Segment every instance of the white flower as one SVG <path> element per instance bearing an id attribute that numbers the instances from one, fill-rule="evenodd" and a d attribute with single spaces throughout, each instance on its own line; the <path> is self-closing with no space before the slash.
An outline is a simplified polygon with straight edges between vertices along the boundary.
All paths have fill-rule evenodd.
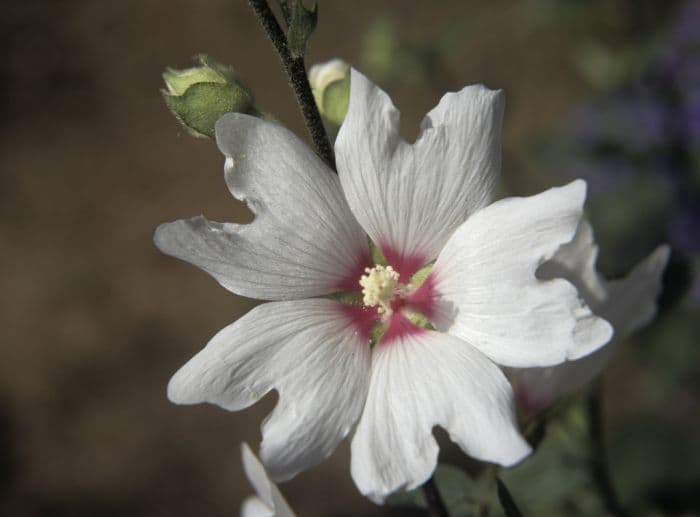
<path id="1" fill-rule="evenodd" d="M 336 58 L 326 62 L 313 65 L 309 71 L 309 80 L 316 104 L 328 130 L 334 134 L 342 123 L 348 108 L 350 77 L 350 65 L 344 61 Z"/>
<path id="2" fill-rule="evenodd" d="M 246 443 L 241 444 L 242 461 L 246 475 L 257 495 L 248 497 L 244 502 L 241 508 L 241 517 L 294 517 L 295 515 L 279 490 L 276 484 L 271 481 L 265 469 Z"/>
<path id="3" fill-rule="evenodd" d="M 353 432 L 351 471 L 359 490 L 376 501 L 399 488 L 412 489 L 427 480 L 435 468 L 439 449 L 431 431 L 439 424 L 471 457 L 508 466 L 522 460 L 531 450 L 516 428 L 512 389 L 498 365 L 525 367 L 553 365 L 588 354 L 610 339 L 611 327 L 582 304 L 573 285 L 562 279 L 540 280 L 534 271 L 575 235 L 586 193 L 582 180 L 527 198 L 508 198 L 490 204 L 500 165 L 500 136 L 504 102 L 502 94 L 476 85 L 445 96 L 423 121 L 417 142 L 409 144 L 399 136 L 399 114 L 386 94 L 353 69 L 349 109 L 335 144 L 338 176 L 295 136 L 280 126 L 240 114 L 227 114 L 216 123 L 217 144 L 226 156 L 225 177 L 233 196 L 247 201 L 257 218 L 249 225 L 210 222 L 202 217 L 165 224 L 157 229 L 155 243 L 164 252 L 196 264 L 236 294 L 279 302 L 262 304 L 220 332 L 172 378 L 167 391 L 172 402 L 187 404 L 210 402 L 232 411 L 250 406 L 275 388 L 280 402 L 262 425 L 261 458 L 274 480 L 285 480 L 328 457 L 344 437 Z M 392 269 L 370 263 L 367 236 L 379 247 Z M 356 289 L 359 305 L 344 304 L 326 295 Z M 410 282 L 415 272 L 435 260 L 425 282 Z M 375 321 L 385 326 L 382 338 L 371 348 L 369 343 Z M 428 318 L 435 330 L 418 327 L 410 322 L 418 314 Z"/>
<path id="4" fill-rule="evenodd" d="M 604 369 L 618 343 L 651 321 L 656 313 L 656 299 L 661 290 L 661 279 L 671 251 L 667 245 L 660 246 L 645 259 L 635 266 L 625 278 L 608 282 L 596 270 L 598 248 L 594 241 L 592 228 L 588 222 L 582 221 L 572 242 L 562 246 L 552 260 L 542 265 L 538 273 L 541 278 L 565 278 L 575 285 L 586 302 L 596 314 L 604 318 L 612 324 L 615 331 L 615 338 L 606 346 L 585 357 L 553 367 L 541 368 L 513 369 L 509 372 L 520 405 L 527 413 L 534 413 L 547 407 L 559 398 L 569 394 L 592 380 Z"/>
<path id="5" fill-rule="evenodd" d="M 336 82 L 344 80 L 348 75 L 350 71 L 350 65 L 346 62 L 337 58 L 335 58 L 328 61 L 311 66 L 308 76 L 309 82 L 315 93 L 318 92 L 322 94 L 328 86 Z M 320 101 L 317 96 L 317 103 Z"/>

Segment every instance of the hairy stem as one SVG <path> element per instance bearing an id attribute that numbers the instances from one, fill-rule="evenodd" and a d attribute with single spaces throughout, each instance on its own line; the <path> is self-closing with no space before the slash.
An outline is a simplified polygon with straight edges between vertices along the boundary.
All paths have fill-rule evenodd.
<path id="1" fill-rule="evenodd" d="M 287 38 L 266 0 L 249 0 L 250 5 L 266 33 L 273 44 L 281 60 L 303 115 L 307 129 L 310 135 L 317 153 L 334 172 L 336 170 L 334 155 L 311 90 L 306 71 L 303 57 L 294 58 L 289 50 Z"/>
<path id="2" fill-rule="evenodd" d="M 449 517 L 449 514 L 436 485 L 433 477 L 431 477 L 421 486 L 428 505 L 428 514 L 432 517 Z"/>
<path id="3" fill-rule="evenodd" d="M 628 517 L 629 515 L 620 504 L 610 477 L 603 432 L 602 387 L 599 379 L 592 390 L 587 401 L 589 421 L 589 430 L 591 445 L 591 467 L 593 480 L 608 512 L 612 515 L 619 517 Z"/>

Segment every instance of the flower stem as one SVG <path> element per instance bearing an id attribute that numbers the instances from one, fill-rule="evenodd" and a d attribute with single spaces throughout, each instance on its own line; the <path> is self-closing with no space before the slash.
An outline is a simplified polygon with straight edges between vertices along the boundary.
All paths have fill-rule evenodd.
<path id="1" fill-rule="evenodd" d="M 432 517 L 449 517 L 449 513 L 439 492 L 437 485 L 435 484 L 434 477 L 431 477 L 421 486 L 428 505 L 428 514 Z"/>
<path id="2" fill-rule="evenodd" d="M 619 517 L 629 517 L 627 511 L 622 508 L 610 477 L 603 433 L 602 384 L 598 380 L 588 397 L 587 405 L 589 420 L 589 431 L 591 443 L 591 464 L 592 476 L 607 511 L 612 515 Z"/>
<path id="3" fill-rule="evenodd" d="M 317 153 L 334 172 L 336 170 L 334 155 L 319 112 L 312 93 L 305 67 L 303 56 L 294 58 L 289 49 L 287 38 L 266 0 L 249 0 L 250 5 L 275 48 L 282 62 L 304 118 L 307 129 L 310 135 Z"/>
<path id="4" fill-rule="evenodd" d="M 496 480 L 498 497 L 506 517 L 523 517 L 523 516 L 510 492 L 504 482 L 497 475 Z"/>

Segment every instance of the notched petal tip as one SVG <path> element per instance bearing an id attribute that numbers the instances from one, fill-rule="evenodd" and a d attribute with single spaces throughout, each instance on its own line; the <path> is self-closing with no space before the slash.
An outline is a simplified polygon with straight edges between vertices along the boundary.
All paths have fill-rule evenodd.
<path id="1" fill-rule="evenodd" d="M 298 299 L 329 294 L 335 291 L 367 248 L 366 236 L 352 215 L 345 199 L 337 176 L 329 172 L 327 167 L 300 139 L 282 126 L 239 113 L 230 113 L 220 118 L 216 125 L 217 144 L 226 158 L 224 170 L 227 186 L 235 198 L 245 202 L 256 216 L 250 224 L 239 224 L 210 222 L 201 217 L 165 225 L 156 230 L 155 243 L 164 252 L 190 262 L 213 276 L 222 286 L 238 295 L 266 300 Z"/>
<path id="2" fill-rule="evenodd" d="M 365 122 L 370 122 L 374 119 L 383 121 L 387 124 L 386 131 L 387 140 L 401 140 L 398 132 L 400 113 L 387 93 L 356 69 L 351 67 L 350 80 L 350 95 L 347 113 L 336 140 L 336 147 L 342 134 L 341 144 L 346 137 L 350 127 L 359 132 Z M 378 112 L 382 114 L 379 118 L 375 117 Z M 353 130 L 348 137 L 353 137 Z"/>
<path id="3" fill-rule="evenodd" d="M 500 137 L 506 99 L 504 90 L 500 89 L 493 90 L 482 84 L 465 85 L 461 90 L 444 94 L 435 108 L 428 113 L 421 122 L 420 126 L 421 130 L 442 126 L 459 125 L 464 125 L 464 121 L 459 119 L 467 114 L 471 115 L 472 119 L 483 119 L 485 123 L 491 118 L 486 127 L 493 127 Z"/>
<path id="4" fill-rule="evenodd" d="M 570 361 L 580 359 L 608 345 L 612 340 L 615 334 L 614 328 L 612 324 L 603 318 L 592 313 L 589 307 L 583 305 L 576 316 L 576 324 L 573 331 L 573 341 L 575 346 L 567 351 L 566 360 Z"/>
<path id="5" fill-rule="evenodd" d="M 580 179 L 566 185 L 553 188 L 532 197 L 502 199 L 478 211 L 456 230 L 443 249 L 434 267 L 437 277 L 435 290 L 438 295 L 435 324 L 437 328 L 461 338 L 472 344 L 500 365 L 515 367 L 540 367 L 563 363 L 571 349 L 581 346 L 574 342 L 574 331 L 579 319 L 590 316 L 590 311 L 582 312 L 578 291 L 568 281 L 561 279 L 546 280 L 537 277 L 538 268 L 553 257 L 562 245 L 573 240 L 581 219 L 586 192 L 586 183 Z M 600 346 L 605 339 L 597 339 L 592 343 L 585 343 L 591 350 Z M 482 301 L 478 305 L 473 302 L 477 293 Z"/>
<path id="6" fill-rule="evenodd" d="M 536 265 L 534 272 L 536 275 L 536 270 L 547 261 L 552 260 L 561 246 L 571 243 L 575 237 L 583 216 L 583 212 L 587 191 L 587 183 L 582 179 L 577 179 L 567 184 L 559 187 L 552 188 L 539 195 L 548 195 L 548 202 L 559 207 L 560 214 L 562 217 L 566 216 L 567 223 L 561 228 L 566 228 L 566 231 L 561 233 L 561 237 L 554 243 L 557 247 L 550 247 Z"/>

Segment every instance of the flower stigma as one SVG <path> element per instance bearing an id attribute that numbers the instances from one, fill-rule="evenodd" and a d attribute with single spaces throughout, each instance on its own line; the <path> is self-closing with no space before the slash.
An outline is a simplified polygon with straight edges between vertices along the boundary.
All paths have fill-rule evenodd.
<path id="1" fill-rule="evenodd" d="M 377 306 L 377 312 L 387 317 L 393 313 L 392 302 L 396 296 L 404 297 L 407 293 L 407 287 L 399 283 L 400 274 L 390 266 L 377 265 L 372 268 L 365 268 L 365 274 L 360 278 L 359 283 L 362 288 L 363 302 L 364 306 L 373 307 Z"/>

